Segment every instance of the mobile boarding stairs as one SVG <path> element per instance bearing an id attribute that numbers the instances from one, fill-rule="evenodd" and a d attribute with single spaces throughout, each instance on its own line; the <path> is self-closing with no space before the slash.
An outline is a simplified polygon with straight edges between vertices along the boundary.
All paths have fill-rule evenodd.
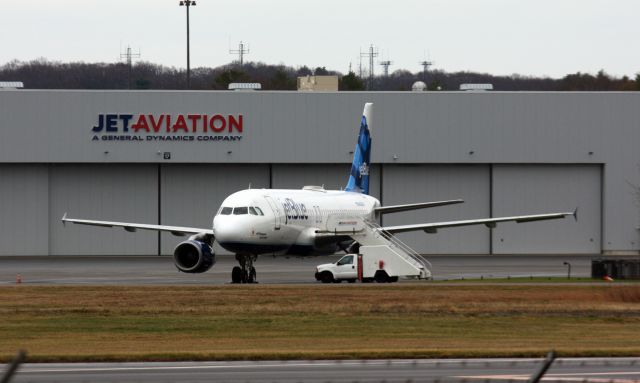
<path id="1" fill-rule="evenodd" d="M 368 278 L 373 278 L 377 272 L 383 270 L 391 278 L 398 277 L 408 279 L 431 279 L 432 265 L 421 255 L 393 235 L 387 232 L 376 223 L 360 218 L 349 218 L 349 228 L 344 227 L 344 217 L 333 220 L 328 220 L 327 231 L 336 234 L 347 234 L 360 244 L 358 253 L 360 258 L 358 275 L 359 279 Z"/>

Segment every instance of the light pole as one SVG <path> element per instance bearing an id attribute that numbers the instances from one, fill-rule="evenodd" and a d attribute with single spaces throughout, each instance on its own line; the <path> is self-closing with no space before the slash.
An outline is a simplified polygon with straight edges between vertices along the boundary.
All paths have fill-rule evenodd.
<path id="1" fill-rule="evenodd" d="M 181 0 L 179 3 L 180 6 L 186 6 L 187 29 L 187 89 L 190 89 L 190 46 L 189 17 L 189 10 L 190 6 L 196 6 L 196 0 Z"/>
<path id="2" fill-rule="evenodd" d="M 571 277 L 571 263 L 565 261 L 564 263 L 563 261 L 563 265 L 567 266 L 568 268 L 568 273 L 567 278 L 570 279 Z"/>

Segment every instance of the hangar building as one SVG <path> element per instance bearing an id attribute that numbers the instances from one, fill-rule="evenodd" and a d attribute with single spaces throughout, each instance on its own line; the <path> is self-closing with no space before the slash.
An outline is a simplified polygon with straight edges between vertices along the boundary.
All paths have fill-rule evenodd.
<path id="1" fill-rule="evenodd" d="M 70 217 L 203 227 L 210 227 L 213 215 L 226 195 L 243 188 L 299 188 L 307 184 L 339 189 L 346 184 L 363 104 L 373 102 L 372 193 L 385 205 L 458 198 L 467 201 L 463 204 L 384 216 L 384 225 L 574 210 L 578 206 L 578 221 L 562 220 L 521 224 L 499 224 L 497 228 L 475 227 L 443 229 L 436 234 L 409 233 L 398 236 L 423 254 L 637 254 L 640 247 L 638 194 L 634 185 L 640 184 L 640 93 L 458 92 L 262 92 L 0 90 L 0 255 L 70 255 L 171 254 L 179 239 L 169 234 L 138 232 L 73 225 L 64 229 L 59 220 L 66 211 Z"/>

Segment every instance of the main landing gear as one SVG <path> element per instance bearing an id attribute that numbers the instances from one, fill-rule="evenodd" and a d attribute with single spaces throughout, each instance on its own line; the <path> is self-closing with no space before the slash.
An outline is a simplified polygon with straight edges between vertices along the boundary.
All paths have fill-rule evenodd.
<path id="1" fill-rule="evenodd" d="M 236 254 L 236 260 L 239 262 L 240 266 L 235 266 L 232 270 L 232 283 L 236 284 L 245 283 L 257 283 L 256 275 L 256 271 L 252 264 L 257 260 L 257 255 L 240 254 Z"/>

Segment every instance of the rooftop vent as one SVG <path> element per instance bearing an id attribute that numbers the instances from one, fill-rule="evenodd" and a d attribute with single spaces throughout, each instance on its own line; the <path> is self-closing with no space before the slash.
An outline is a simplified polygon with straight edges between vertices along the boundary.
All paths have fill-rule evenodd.
<path id="1" fill-rule="evenodd" d="M 489 83 L 483 84 L 475 84 L 469 83 L 471 84 L 461 84 L 460 86 L 460 90 L 463 91 L 489 91 L 493 90 L 493 85 Z"/>
<path id="2" fill-rule="evenodd" d="M 0 89 L 20 89 L 24 88 L 24 86 L 23 82 L 14 81 L 10 82 L 8 82 L 0 81 Z"/>
<path id="3" fill-rule="evenodd" d="M 229 90 L 240 91 L 250 91 L 261 90 L 261 84 L 259 83 L 231 83 L 227 86 Z"/>

